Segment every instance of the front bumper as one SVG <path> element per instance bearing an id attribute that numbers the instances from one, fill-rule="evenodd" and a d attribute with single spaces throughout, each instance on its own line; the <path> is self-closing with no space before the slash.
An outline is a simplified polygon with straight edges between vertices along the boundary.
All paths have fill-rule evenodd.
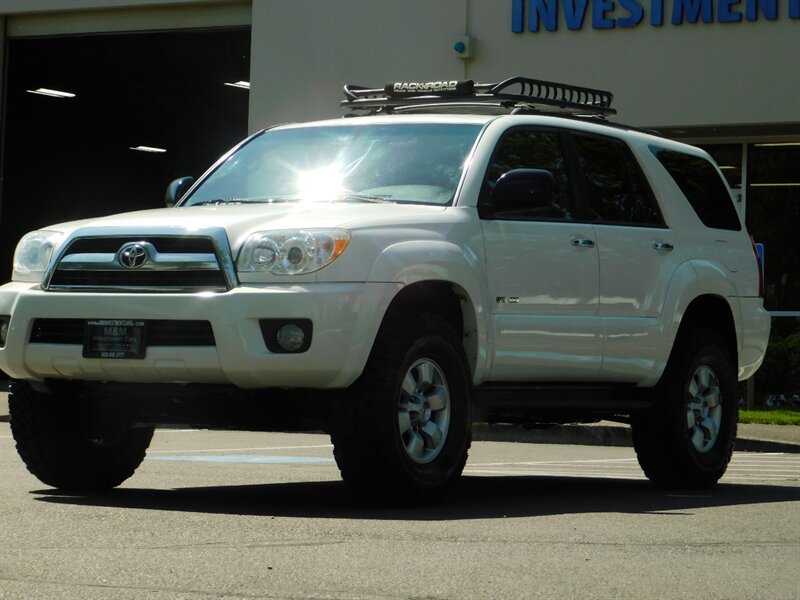
<path id="1" fill-rule="evenodd" d="M 229 384 L 248 389 L 277 387 L 342 388 L 351 384 L 361 373 L 387 307 L 401 286 L 390 283 L 325 283 L 277 285 L 243 285 L 225 293 L 171 294 L 44 292 L 36 285 L 12 283 L 0 287 L 0 314 L 11 315 L 7 344 L 0 351 L 0 369 L 13 378 L 39 382 L 46 378 L 145 383 L 202 383 Z M 213 346 L 149 346 L 143 359 L 84 358 L 82 343 L 31 343 L 31 331 L 35 319 L 55 319 L 206 320 L 212 325 L 215 342 Z M 311 319 L 315 330 L 309 350 L 296 354 L 274 354 L 267 349 L 258 320 L 269 319 Z"/>

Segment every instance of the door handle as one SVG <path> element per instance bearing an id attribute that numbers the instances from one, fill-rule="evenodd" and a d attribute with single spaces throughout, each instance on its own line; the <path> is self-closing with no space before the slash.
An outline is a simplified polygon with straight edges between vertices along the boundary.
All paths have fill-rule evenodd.
<path id="1" fill-rule="evenodd" d="M 661 251 L 671 252 L 675 248 L 672 244 L 664 242 L 653 242 L 652 246 L 654 250 Z"/>
<path id="2" fill-rule="evenodd" d="M 572 238 L 570 244 L 575 247 L 590 248 L 595 247 L 595 242 L 590 239 L 586 239 Z"/>

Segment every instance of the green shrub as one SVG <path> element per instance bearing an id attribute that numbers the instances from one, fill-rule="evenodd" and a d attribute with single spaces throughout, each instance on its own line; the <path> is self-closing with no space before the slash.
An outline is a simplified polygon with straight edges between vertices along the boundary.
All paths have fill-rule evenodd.
<path id="1" fill-rule="evenodd" d="M 764 404 L 769 396 L 782 395 L 787 398 L 800 393 L 800 332 L 796 332 L 784 338 L 771 339 L 767 351 L 763 364 L 755 376 L 756 400 L 757 404 Z"/>

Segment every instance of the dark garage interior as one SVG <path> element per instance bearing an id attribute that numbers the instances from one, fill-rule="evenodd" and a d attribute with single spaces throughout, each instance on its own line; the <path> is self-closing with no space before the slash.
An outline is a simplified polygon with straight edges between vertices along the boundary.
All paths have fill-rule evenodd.
<path id="1" fill-rule="evenodd" d="M 164 191 L 170 180 L 183 175 L 199 176 L 214 160 L 247 134 L 248 92 L 246 83 L 236 86 L 229 84 L 249 81 L 250 28 L 229 28 L 135 33 L 6 39 L 7 74 L 0 207 L 0 281 L 9 281 L 15 244 L 25 232 L 67 220 L 163 206 Z M 51 89 L 75 96 L 47 95 Z"/>

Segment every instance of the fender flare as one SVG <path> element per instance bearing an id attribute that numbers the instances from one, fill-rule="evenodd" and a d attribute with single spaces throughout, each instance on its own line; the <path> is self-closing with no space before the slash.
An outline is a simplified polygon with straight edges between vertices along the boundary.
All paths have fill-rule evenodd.
<path id="1" fill-rule="evenodd" d="M 487 322 L 487 305 L 484 260 L 467 245 L 461 247 L 451 242 L 442 240 L 415 240 L 395 243 L 384 248 L 373 262 L 367 278 L 367 282 L 386 282 L 399 283 L 404 287 L 418 283 L 432 281 L 449 283 L 463 299 L 465 333 L 476 336 L 473 345 L 474 359 L 469 361 L 473 368 L 473 383 L 480 384 L 488 372 L 489 360 L 490 329 Z"/>
<path id="2" fill-rule="evenodd" d="M 739 305 L 736 301 L 737 291 L 725 268 L 713 262 L 704 260 L 692 260 L 681 264 L 675 271 L 669 286 L 663 309 L 661 326 L 664 342 L 662 352 L 655 364 L 654 380 L 647 383 L 655 384 L 665 369 L 679 332 L 681 326 L 692 303 L 699 298 L 706 296 L 713 296 L 723 299 L 730 308 L 736 331 L 737 346 L 740 346 L 742 341 L 739 309 Z"/>

